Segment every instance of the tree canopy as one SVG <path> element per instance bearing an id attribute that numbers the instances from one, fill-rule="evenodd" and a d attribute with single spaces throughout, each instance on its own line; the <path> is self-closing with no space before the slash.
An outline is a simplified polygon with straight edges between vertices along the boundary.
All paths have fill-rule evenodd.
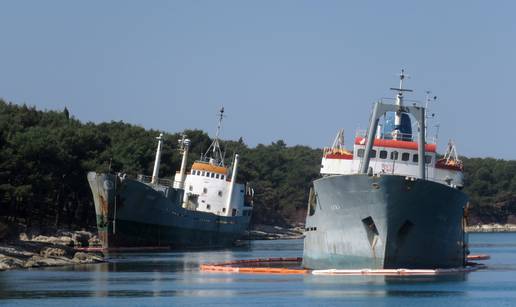
<path id="1" fill-rule="evenodd" d="M 73 117 L 72 113 L 66 108 L 62 111 L 40 111 L 34 107 L 10 103 L 0 100 L 0 215 L 9 220 L 21 222 L 27 225 L 45 225 L 55 227 L 94 227 L 95 216 L 91 193 L 85 176 L 89 170 L 124 172 L 132 174 L 151 174 L 156 148 L 156 138 L 160 131 L 146 129 L 142 127 L 121 122 L 99 123 L 83 123 Z M 268 145 L 260 144 L 251 149 L 241 138 L 235 142 L 230 140 L 222 142 L 228 158 L 234 153 L 240 153 L 239 180 L 250 184 L 255 190 L 253 223 L 284 224 L 304 221 L 309 188 L 311 181 L 318 177 L 322 150 L 303 146 L 289 146 L 281 139 Z M 508 161 L 489 158 L 464 158 L 465 172 L 465 191 L 470 197 L 469 223 L 509 222 L 516 223 L 516 161 Z M 210 145 L 211 139 L 205 132 L 198 130 L 188 130 L 178 133 L 164 133 L 165 142 L 161 162 L 160 177 L 173 177 L 181 164 L 177 141 L 184 132 L 192 142 L 188 166 Z"/>

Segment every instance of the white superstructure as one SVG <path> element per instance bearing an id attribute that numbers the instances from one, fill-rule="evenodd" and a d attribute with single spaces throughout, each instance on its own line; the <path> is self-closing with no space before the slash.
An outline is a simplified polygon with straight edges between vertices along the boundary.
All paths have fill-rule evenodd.
<path id="1" fill-rule="evenodd" d="M 374 175 L 393 174 L 417 178 L 419 169 L 418 143 L 414 141 L 411 131 L 407 133 L 403 129 L 402 117 L 409 115 L 396 112 L 393 130 L 382 133 L 378 128 L 370 155 L 370 159 L 368 171 Z M 359 173 L 363 163 L 365 147 L 367 138 L 364 132 L 358 132 L 355 137 L 353 151 L 345 150 L 343 144 L 343 133 L 340 129 L 332 147 L 324 149 L 320 174 L 328 176 L 332 175 L 355 174 Z M 462 163 L 458 158 L 455 147 L 451 142 L 443 159 L 438 159 L 435 142 L 425 143 L 425 173 L 426 179 L 448 185 L 459 189 L 463 187 Z M 396 106 L 403 106 L 403 92 L 411 91 L 402 88 L 402 82 L 405 76 L 402 70 L 400 77 L 400 88 L 391 88 L 397 91 Z M 405 127 L 410 126 L 410 119 Z"/>
<path id="2" fill-rule="evenodd" d="M 238 154 L 234 154 L 233 163 L 231 169 L 225 166 L 223 157 L 219 142 L 219 135 L 223 118 L 224 108 L 220 110 L 217 132 L 215 138 L 205 154 L 201 156 L 200 160 L 194 162 L 189 173 L 185 173 L 184 166 L 186 162 L 188 150 L 189 140 L 183 138 L 180 142 L 183 155 L 182 166 L 180 171 L 176 173 L 174 181 L 174 188 L 184 189 L 183 203 L 183 207 L 192 210 L 207 212 L 222 216 L 251 216 L 252 208 L 250 205 L 246 206 L 246 197 L 252 198 L 253 191 L 242 184 L 236 182 L 236 178 L 238 171 Z"/>

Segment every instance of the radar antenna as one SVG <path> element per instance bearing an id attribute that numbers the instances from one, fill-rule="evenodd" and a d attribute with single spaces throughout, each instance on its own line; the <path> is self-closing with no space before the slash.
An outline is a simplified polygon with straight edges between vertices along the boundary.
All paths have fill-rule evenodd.
<path id="1" fill-rule="evenodd" d="M 399 87 L 397 88 L 390 88 L 390 90 L 398 91 L 399 92 L 398 95 L 402 95 L 403 92 L 411 92 L 414 90 L 408 89 L 404 89 L 403 86 L 403 82 L 405 78 L 410 78 L 410 76 L 406 75 L 405 74 L 404 69 L 402 69 L 400 74 L 399 75 L 400 80 Z"/>

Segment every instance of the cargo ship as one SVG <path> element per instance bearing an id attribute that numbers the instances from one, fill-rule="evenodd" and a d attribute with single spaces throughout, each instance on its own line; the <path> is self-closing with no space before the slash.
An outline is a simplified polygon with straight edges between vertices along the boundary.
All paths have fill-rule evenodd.
<path id="1" fill-rule="evenodd" d="M 162 133 L 157 139 L 158 143 L 152 177 L 141 175 L 132 178 L 126 174 L 89 172 L 87 176 L 94 200 L 98 233 L 104 249 L 145 248 L 211 248 L 231 246 L 236 240 L 240 239 L 248 228 L 252 212 L 252 200 L 254 192 L 250 187 L 237 182 L 239 155 L 235 153 L 231 167 L 226 167 L 220 145 L 219 135 L 221 128 L 224 110 L 222 107 L 219 114 L 216 136 L 205 154 L 191 165 L 190 171 L 186 172 L 190 141 L 184 135 L 179 142 L 182 159 L 180 170 L 176 173 L 173 180 L 159 178 L 159 172 L 162 148 L 164 139 Z"/>
<path id="2" fill-rule="evenodd" d="M 404 94 L 411 91 L 402 87 L 406 75 L 401 71 L 399 87 L 390 89 L 396 92 L 394 102 L 384 98 L 374 104 L 368 130 L 364 133 L 359 131 L 354 140 L 353 150 L 346 150 L 343 143 L 343 131 L 339 132 L 332 146 L 324 149 L 319 179 L 314 180 L 310 193 L 306 222 L 303 257 L 303 266 L 312 269 L 396 269 L 401 268 L 416 269 L 456 268 L 464 265 L 467 252 L 467 239 L 464 229 L 464 214 L 468 200 L 463 191 L 463 167 L 452 142 L 443 158 L 436 153 L 436 141 L 427 140 L 426 108 L 415 104 L 404 105 Z"/>

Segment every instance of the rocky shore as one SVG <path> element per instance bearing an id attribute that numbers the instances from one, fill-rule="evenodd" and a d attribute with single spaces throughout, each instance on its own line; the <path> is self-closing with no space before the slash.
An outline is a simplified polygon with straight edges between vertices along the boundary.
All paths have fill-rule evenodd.
<path id="1" fill-rule="evenodd" d="M 249 231 L 248 235 L 249 239 L 254 240 L 266 240 L 289 239 L 300 239 L 304 237 L 304 228 L 301 224 L 289 227 L 284 227 L 268 225 L 254 225 L 252 230 Z"/>
<path id="2" fill-rule="evenodd" d="M 94 245 L 98 243 L 98 239 L 90 233 L 85 231 L 67 232 L 60 231 L 56 236 L 34 235 L 28 235 L 25 233 L 21 233 L 18 238 L 7 240 L 0 242 L 0 271 L 12 269 L 51 266 L 56 266 L 80 264 L 88 264 L 92 263 L 103 262 L 104 258 L 102 253 L 97 253 L 76 251 L 75 246 L 83 246 Z"/>

